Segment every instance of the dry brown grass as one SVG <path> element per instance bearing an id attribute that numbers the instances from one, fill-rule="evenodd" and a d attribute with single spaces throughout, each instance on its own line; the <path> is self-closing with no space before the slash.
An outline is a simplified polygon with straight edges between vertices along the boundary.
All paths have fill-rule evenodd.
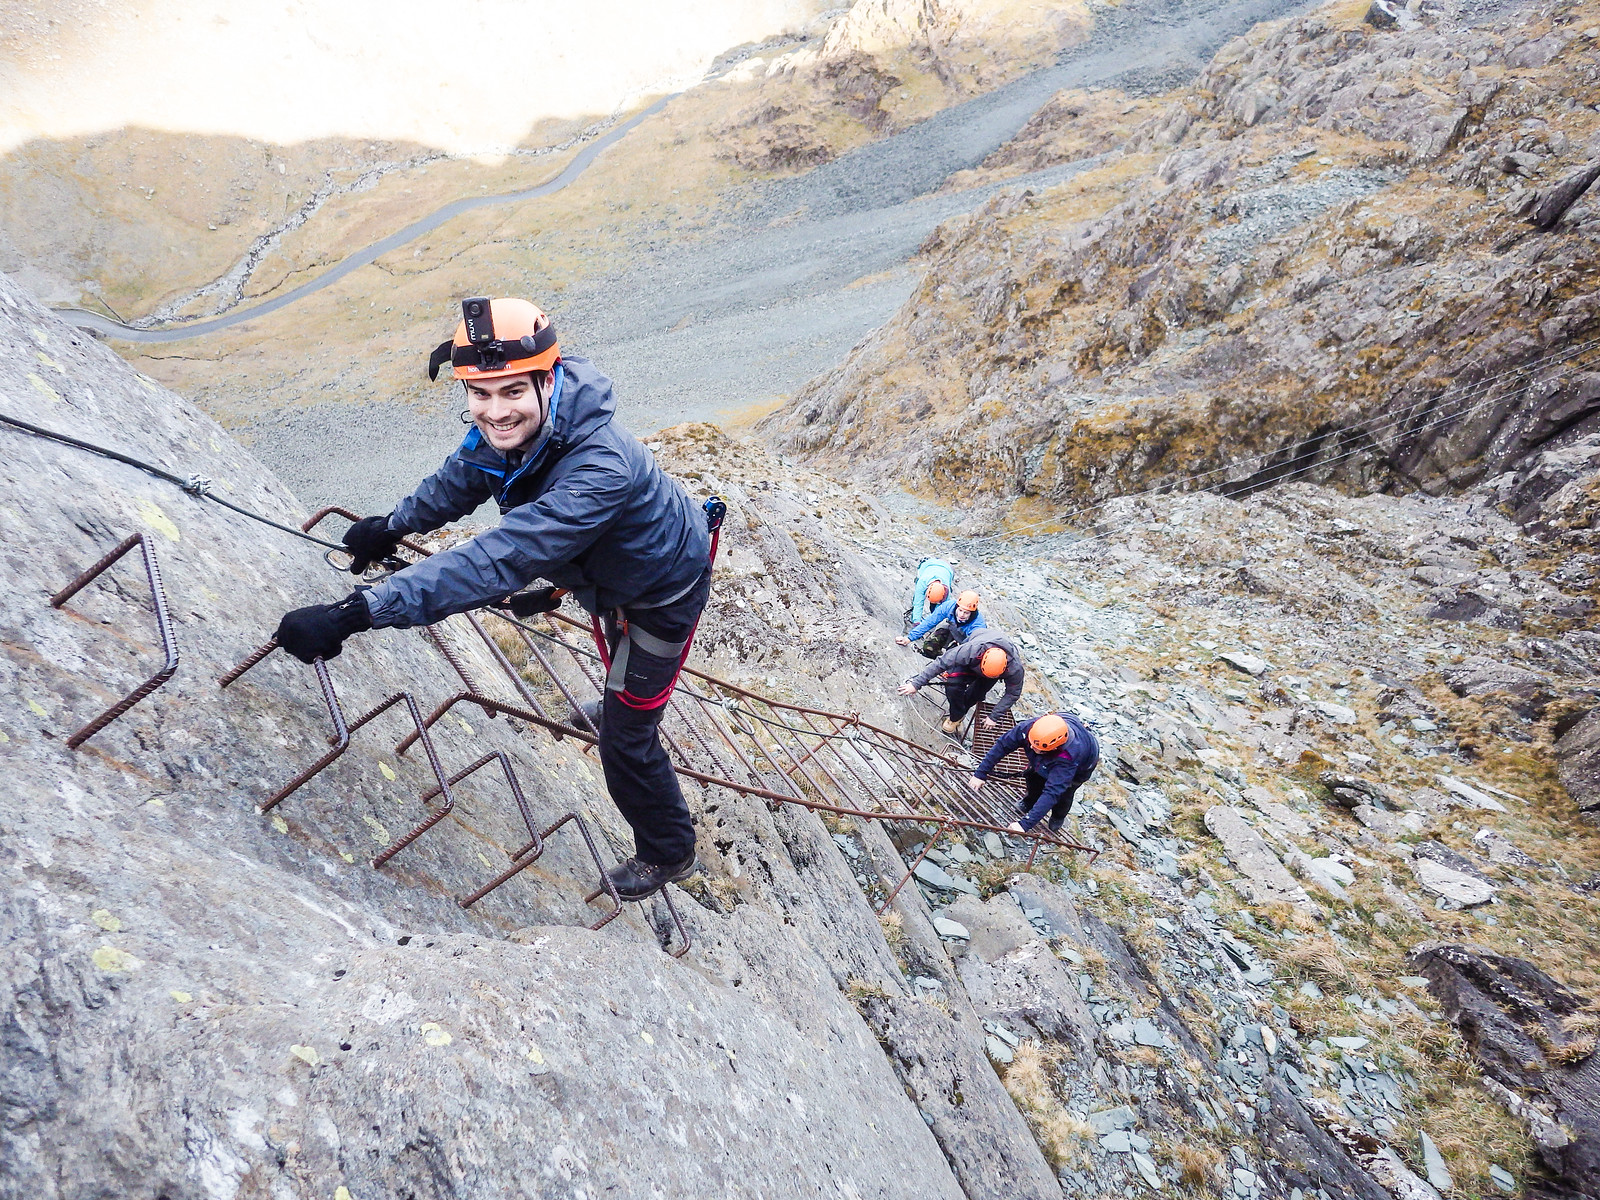
<path id="1" fill-rule="evenodd" d="M 1175 1146 L 1171 1152 L 1171 1160 L 1180 1172 L 1180 1184 L 1197 1192 L 1207 1189 L 1216 1170 L 1223 1162 L 1223 1153 L 1215 1146 L 1184 1142 Z"/>
<path id="2" fill-rule="evenodd" d="M 1051 1084 L 1050 1076 L 1056 1052 L 1041 1050 L 1038 1043 L 1030 1040 L 1018 1048 L 1012 1063 L 1005 1068 L 1003 1079 L 1004 1085 L 1050 1162 L 1057 1167 L 1064 1165 L 1083 1141 L 1093 1136 L 1092 1128 L 1066 1111 Z"/>
<path id="3" fill-rule="evenodd" d="M 1278 962 L 1302 978 L 1313 979 L 1320 983 L 1336 985 L 1350 985 L 1355 979 L 1354 973 L 1337 945 L 1324 936 L 1304 940 L 1282 950 L 1277 957 Z"/>
<path id="4" fill-rule="evenodd" d="M 877 918 L 885 940 L 896 959 L 900 959 L 906 943 L 906 936 L 903 920 L 899 913 L 891 910 L 879 914 Z"/>

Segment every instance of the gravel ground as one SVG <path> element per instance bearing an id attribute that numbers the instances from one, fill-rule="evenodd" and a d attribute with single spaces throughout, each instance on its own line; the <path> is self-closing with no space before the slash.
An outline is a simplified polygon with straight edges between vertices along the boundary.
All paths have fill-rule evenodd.
<path id="1" fill-rule="evenodd" d="M 800 176 L 765 185 L 751 196 L 730 198 L 725 234 L 642 252 L 643 269 L 573 287 L 555 312 L 565 347 L 590 356 L 618 382 L 620 416 L 639 433 L 687 420 L 729 421 L 780 402 L 889 318 L 911 292 L 916 276 L 907 261 L 938 222 L 978 206 L 998 190 L 1051 186 L 1084 166 L 1063 166 L 957 193 L 935 194 L 949 174 L 975 166 L 1012 136 L 1049 97 L 1062 88 L 1119 86 L 1134 92 L 1163 91 L 1191 77 L 1221 43 L 1256 24 L 1306 7 L 1281 0 L 1146 0 L 1098 12 L 1095 36 L 1056 63 Z M 325 417 L 316 410 L 279 415 L 242 432 L 258 454 L 311 505 L 341 500 L 370 510 L 389 506 L 449 451 L 458 433 L 455 398 L 442 389 L 436 419 L 399 404 L 374 406 L 355 419 L 342 411 L 340 437 L 331 445 Z"/>

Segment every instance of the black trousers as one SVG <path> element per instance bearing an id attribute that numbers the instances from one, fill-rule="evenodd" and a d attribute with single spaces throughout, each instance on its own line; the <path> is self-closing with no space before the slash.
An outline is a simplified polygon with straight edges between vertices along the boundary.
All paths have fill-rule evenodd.
<path id="1" fill-rule="evenodd" d="M 658 734 L 667 706 L 639 710 L 622 702 L 619 692 L 606 689 L 599 733 L 599 755 L 607 787 L 617 808 L 634 832 L 637 859 L 660 866 L 680 863 L 694 853 L 695 833 L 675 771 Z M 710 569 L 685 597 L 665 607 L 623 611 L 630 625 L 669 643 L 687 640 L 707 600 L 710 587 Z M 630 645 L 625 676 L 625 690 L 634 697 L 653 697 L 664 689 L 678 670 L 678 660 L 649 654 L 636 643 Z M 614 653 L 620 631 L 607 621 L 608 640 Z"/>
<path id="2" fill-rule="evenodd" d="M 917 648 L 923 656 L 932 659 L 938 659 L 950 646 L 954 637 L 951 627 L 947 622 L 932 630 L 918 643 Z"/>
<path id="3" fill-rule="evenodd" d="M 965 677 L 958 677 L 947 682 L 946 689 L 950 721 L 959 721 L 980 701 L 984 699 L 998 681 L 978 674 Z"/>

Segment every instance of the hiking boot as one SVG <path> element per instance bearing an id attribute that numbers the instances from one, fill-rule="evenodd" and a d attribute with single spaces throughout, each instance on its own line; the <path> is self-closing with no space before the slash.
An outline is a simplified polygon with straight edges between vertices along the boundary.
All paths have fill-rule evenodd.
<path id="1" fill-rule="evenodd" d="M 947 735 L 955 735 L 959 732 L 960 726 L 960 722 L 954 720 L 946 719 L 941 722 L 941 731 Z"/>
<path id="2" fill-rule="evenodd" d="M 603 709 L 603 701 L 598 698 L 569 709 L 568 722 L 572 727 L 586 731 L 592 730 L 598 733 Z"/>
<path id="3" fill-rule="evenodd" d="M 606 872 L 622 901 L 641 901 L 658 891 L 669 882 L 679 882 L 690 877 L 700 869 L 696 856 L 692 853 L 679 864 L 660 865 L 644 863 L 636 858 L 630 858 Z"/>

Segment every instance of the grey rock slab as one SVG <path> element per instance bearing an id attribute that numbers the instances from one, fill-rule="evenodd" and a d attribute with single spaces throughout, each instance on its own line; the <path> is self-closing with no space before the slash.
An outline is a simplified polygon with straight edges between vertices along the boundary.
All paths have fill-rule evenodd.
<path id="1" fill-rule="evenodd" d="M 1353 708 L 1330 701 L 1315 701 L 1310 704 L 1311 709 L 1336 724 L 1355 724 L 1359 716 Z"/>
<path id="2" fill-rule="evenodd" d="M 1423 890 L 1456 908 L 1466 908 L 1488 903 L 1496 897 L 1497 890 L 1493 885 L 1431 859 L 1419 855 L 1412 860 L 1413 875 Z"/>
<path id="3" fill-rule="evenodd" d="M 1025 946 L 1042 944 L 1041 938 L 1008 894 L 1000 894 L 985 901 L 963 895 L 944 910 L 944 918 L 968 929 L 969 953 L 987 962 L 992 963 Z"/>
<path id="4" fill-rule="evenodd" d="M 1099 1145 L 1102 1150 L 1109 1153 L 1129 1153 L 1133 1150 L 1130 1134 L 1125 1130 L 1112 1130 L 1099 1139 Z"/>
<path id="5" fill-rule="evenodd" d="M 1098 1029 L 1073 972 L 1037 937 L 1020 948 L 988 961 L 977 950 L 975 933 L 974 944 L 957 964 L 957 976 L 974 1007 L 983 1017 L 1016 1028 L 1030 1027 L 1041 1036 L 1058 1042 L 1088 1059 Z"/>
<path id="6" fill-rule="evenodd" d="M 1502 803 L 1485 792 L 1451 776 L 1442 774 L 1435 777 L 1438 784 L 1452 795 L 1465 802 L 1472 807 L 1489 811 L 1504 813 L 1508 811 Z"/>
<path id="7" fill-rule="evenodd" d="M 1237 868 L 1262 894 L 1262 899 L 1283 899 L 1309 909 L 1313 903 L 1304 890 L 1283 865 L 1272 849 L 1250 825 L 1239 810 L 1225 806 L 1214 806 L 1205 813 L 1204 821 L 1207 828 L 1222 844 Z"/>
<path id="8" fill-rule="evenodd" d="M 1159 1191 L 1164 1189 L 1165 1183 L 1154 1160 L 1146 1153 L 1135 1151 L 1130 1155 L 1136 1169 L 1149 1187 Z"/>
<path id="9" fill-rule="evenodd" d="M 1143 1046 L 1164 1048 L 1170 1044 L 1162 1030 L 1149 1020 L 1145 1018 L 1138 1018 L 1133 1021 L 1133 1037 L 1136 1044 Z"/>
<path id="10" fill-rule="evenodd" d="M 1117 1130 L 1131 1130 L 1138 1122 L 1138 1112 L 1129 1106 L 1120 1106 L 1112 1108 L 1089 1113 L 1087 1117 L 1087 1122 L 1098 1136 Z"/>
<path id="11" fill-rule="evenodd" d="M 957 921 L 941 916 L 934 916 L 933 921 L 934 931 L 944 938 L 967 940 L 971 935 L 966 925 Z"/>
<path id="12" fill-rule="evenodd" d="M 864 1014 L 905 1088 L 927 1120 L 940 1149 L 966 1196 L 1016 1196 L 1036 1200 L 1059 1200 L 1061 1188 L 1016 1106 L 1004 1089 L 988 1059 L 981 1028 L 969 1020 L 953 1020 L 933 1006 L 910 999 L 872 998 L 863 1003 Z M 915 1196 L 910 1185 L 896 1184 L 895 1195 Z M 773 1195 L 794 1194 L 793 1186 L 774 1188 Z"/>
<path id="13" fill-rule="evenodd" d="M 1276 799 L 1270 791 L 1258 785 L 1253 785 L 1243 790 L 1243 797 L 1280 829 L 1292 837 L 1299 838 L 1310 836 L 1311 826 L 1302 815 Z"/>
<path id="14" fill-rule="evenodd" d="M 1260 676 L 1270 669 L 1270 664 L 1260 656 L 1244 651 L 1226 651 L 1217 655 L 1218 659 L 1234 669 L 1251 676 Z"/>
<path id="15" fill-rule="evenodd" d="M 1559 778 L 1580 811 L 1590 811 L 1600 806 L 1600 708 L 1590 712 L 1564 733 L 1553 746 Z"/>

